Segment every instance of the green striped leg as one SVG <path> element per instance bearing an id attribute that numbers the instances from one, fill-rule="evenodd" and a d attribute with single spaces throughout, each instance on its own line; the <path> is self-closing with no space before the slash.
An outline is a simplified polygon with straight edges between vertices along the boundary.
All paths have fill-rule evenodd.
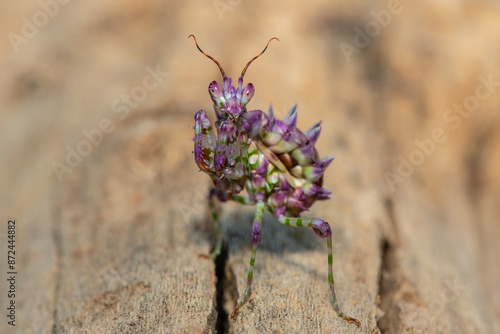
<path id="1" fill-rule="evenodd" d="M 250 295 L 253 275 L 253 270 L 255 261 L 255 257 L 258 243 L 262 241 L 261 224 L 263 213 L 265 208 L 265 204 L 261 201 L 256 203 L 256 208 L 255 215 L 252 230 L 253 243 L 249 270 L 247 278 L 247 284 L 246 289 L 243 296 L 241 300 L 237 305 L 231 315 L 231 319 L 235 319 L 239 312 L 239 310 L 247 301 Z"/>
<path id="2" fill-rule="evenodd" d="M 340 308 L 337 301 L 334 285 L 333 271 L 332 269 L 333 263 L 331 230 L 330 225 L 326 222 L 319 218 L 304 219 L 300 218 L 293 218 L 282 216 L 278 218 L 279 222 L 283 224 L 288 226 L 307 227 L 312 228 L 314 232 L 318 237 L 323 238 L 327 238 L 328 256 L 328 279 L 333 301 L 334 308 L 340 317 L 349 322 L 355 324 L 359 327 L 360 325 L 360 321 L 354 318 L 348 316 L 343 313 Z"/>
<path id="3" fill-rule="evenodd" d="M 213 252 L 208 255 L 200 255 L 201 257 L 214 259 L 221 253 L 222 245 L 222 231 L 219 218 L 219 213 L 217 207 L 215 203 L 215 197 L 221 202 L 225 202 L 229 199 L 229 194 L 221 189 L 211 188 L 209 195 L 209 205 L 214 225 L 215 232 L 217 241 L 216 246 Z M 252 200 L 247 197 L 239 195 L 232 195 L 231 200 L 243 204 L 253 204 Z"/>

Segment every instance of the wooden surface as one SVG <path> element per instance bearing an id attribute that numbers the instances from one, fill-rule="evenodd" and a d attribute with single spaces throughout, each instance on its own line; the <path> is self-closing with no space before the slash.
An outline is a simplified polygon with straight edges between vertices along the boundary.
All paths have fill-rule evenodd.
<path id="1" fill-rule="evenodd" d="M 500 333 L 500 223 L 500 85 L 479 88 L 480 99 L 472 112 L 453 113 L 454 104 L 472 103 L 482 81 L 500 82 L 498 37 L 500 33 L 500 8 L 493 2 L 404 2 L 369 42 L 346 59 L 340 43 L 355 44 L 356 28 L 363 29 L 376 21 L 371 11 L 389 10 L 389 2 L 323 1 L 226 2 L 74 1 L 53 8 L 53 15 L 22 43 L 16 46 L 9 41 L 10 33 L 23 34 L 23 25 L 43 10 L 37 3 L 7 1 L 0 4 L 0 67 L 0 119 L 1 249 L 0 310 L 7 308 L 7 220 L 17 219 L 16 256 L 18 275 L 15 327 L 9 326 L 2 310 L 0 333 Z M 227 318 L 245 287 L 250 254 L 253 208 L 224 204 L 221 215 L 226 244 L 222 255 L 215 263 L 197 256 L 209 252 L 215 241 L 205 198 L 211 181 L 197 169 L 192 156 L 193 116 L 198 109 L 213 110 L 206 90 L 210 81 L 220 79 L 216 66 L 198 52 L 188 34 L 195 34 L 202 48 L 220 61 L 229 75 L 237 77 L 246 62 L 260 51 L 272 35 L 281 39 L 249 68 L 245 79 L 257 88 L 249 107 L 266 110 L 271 101 L 279 117 L 298 102 L 299 127 L 306 129 L 318 120 L 324 121 L 318 147 L 321 156 L 337 155 L 325 178 L 326 187 L 334 191 L 331 201 L 317 203 L 307 215 L 320 217 L 332 224 L 334 247 L 334 273 L 338 297 L 345 312 L 363 322 L 360 330 L 338 319 L 330 304 L 327 280 L 327 252 L 325 243 L 308 230 L 282 226 L 268 214 L 264 215 L 263 242 L 257 253 L 252 297 L 235 322 Z M 86 132 L 101 127 L 107 130 L 98 144 L 59 180 L 53 168 L 54 161 L 66 165 L 67 150 L 82 148 Z M 142 101 L 120 102 L 120 98 L 146 91 Z M 419 162 L 417 166 L 401 167 L 401 159 Z M 432 139 L 437 128 L 439 143 Z M 150 75 L 157 70 L 156 82 Z"/>

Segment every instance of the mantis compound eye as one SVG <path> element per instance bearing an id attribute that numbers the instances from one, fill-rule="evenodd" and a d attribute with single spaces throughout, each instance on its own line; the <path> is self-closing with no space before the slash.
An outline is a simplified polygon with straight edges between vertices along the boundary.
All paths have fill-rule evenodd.
<path id="1" fill-rule="evenodd" d="M 255 91 L 254 87 L 252 83 L 248 83 L 243 90 L 243 93 L 241 99 L 243 105 L 246 105 L 253 96 L 255 92 Z"/>
<path id="2" fill-rule="evenodd" d="M 225 98 L 224 98 L 222 90 L 219 85 L 216 81 L 212 81 L 209 86 L 209 93 L 214 103 L 217 107 L 223 107 L 225 102 Z"/>

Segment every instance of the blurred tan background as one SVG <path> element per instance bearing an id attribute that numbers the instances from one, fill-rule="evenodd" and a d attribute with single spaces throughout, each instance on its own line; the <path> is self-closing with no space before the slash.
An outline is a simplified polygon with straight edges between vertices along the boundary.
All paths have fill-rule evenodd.
<path id="1" fill-rule="evenodd" d="M 313 332 L 414 333 L 500 333 L 500 220 L 500 3 L 493 1 L 294 1 L 89 1 L 47 0 L 23 2 L 8 0 L 0 3 L 0 107 L 1 225 L 0 333 L 309 333 Z M 337 155 L 325 178 L 326 187 L 335 191 L 330 201 L 315 204 L 309 214 L 331 222 L 334 235 L 334 274 L 340 303 L 345 312 L 363 322 L 360 330 L 340 320 L 330 305 L 327 282 L 326 247 L 311 231 L 284 227 L 270 216 L 264 216 L 264 242 L 258 249 L 252 297 L 235 322 L 227 319 L 245 286 L 250 254 L 253 209 L 232 204 L 224 205 L 221 217 L 226 240 L 225 253 L 216 263 L 198 258 L 198 254 L 209 252 L 214 240 L 205 196 L 211 181 L 197 169 L 192 156 L 193 116 L 198 109 L 212 110 L 207 84 L 221 78 L 216 65 L 198 52 L 188 34 L 195 34 L 202 49 L 220 62 L 229 76 L 237 77 L 248 60 L 260 52 L 270 37 L 280 38 L 248 69 L 245 80 L 254 84 L 257 92 L 248 107 L 266 111 L 271 101 L 280 118 L 298 102 L 299 126 L 304 130 L 320 119 L 324 123 L 318 146 L 320 156 Z M 7 220 L 16 219 L 16 327 L 9 326 L 7 316 Z"/>

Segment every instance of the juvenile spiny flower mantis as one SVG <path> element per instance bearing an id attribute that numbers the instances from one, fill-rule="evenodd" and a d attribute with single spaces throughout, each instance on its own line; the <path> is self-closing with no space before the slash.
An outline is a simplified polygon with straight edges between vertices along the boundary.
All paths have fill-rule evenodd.
<path id="1" fill-rule="evenodd" d="M 250 60 L 243 69 L 239 78 L 237 87 L 232 86 L 232 79 L 227 77 L 220 63 L 201 49 L 198 45 L 194 35 L 190 35 L 194 40 L 199 51 L 217 65 L 222 75 L 223 81 L 222 89 L 215 80 L 210 83 L 208 89 L 213 102 L 216 115 L 215 131 L 204 110 L 199 110 L 195 115 L 194 157 L 199 168 L 211 177 L 214 186 L 209 193 L 209 204 L 214 222 L 217 236 L 217 242 L 214 252 L 210 255 L 213 259 L 220 254 L 222 245 L 222 235 L 215 202 L 215 198 L 222 202 L 230 200 L 243 204 L 256 206 L 252 232 L 252 250 L 246 290 L 231 315 L 234 320 L 250 296 L 257 245 L 262 241 L 261 223 L 264 210 L 268 210 L 285 226 L 310 227 L 319 238 L 326 238 L 328 250 L 328 279 L 334 308 L 340 317 L 349 322 L 361 326 L 359 321 L 344 314 L 338 304 L 334 287 L 332 268 L 333 259 L 331 229 L 328 223 L 319 218 L 303 219 L 299 215 L 310 207 L 315 201 L 328 199 L 331 192 L 322 187 L 324 172 L 333 160 L 333 156 L 320 159 L 315 148 L 321 129 L 319 121 L 304 133 L 296 127 L 297 119 L 296 105 L 289 111 L 283 120 L 276 119 L 271 105 L 267 114 L 259 110 L 247 110 L 247 105 L 255 91 L 253 84 L 249 83 L 243 87 L 243 79 L 246 71 L 251 63 L 265 52 L 271 41 L 278 38 L 271 38 L 262 52 Z M 239 195 L 245 189 L 248 196 Z"/>

